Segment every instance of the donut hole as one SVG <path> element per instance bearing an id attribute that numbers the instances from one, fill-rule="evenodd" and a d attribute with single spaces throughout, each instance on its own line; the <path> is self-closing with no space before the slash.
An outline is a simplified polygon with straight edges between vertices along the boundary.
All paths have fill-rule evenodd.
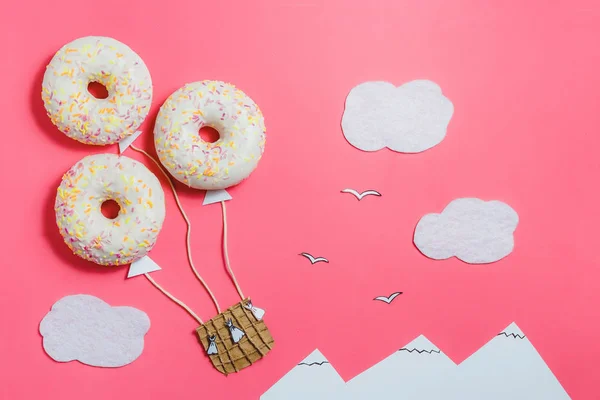
<path id="1" fill-rule="evenodd" d="M 203 141 L 209 143 L 213 143 L 217 142 L 220 138 L 220 133 L 215 129 L 209 126 L 204 126 L 199 129 L 199 135 Z"/>
<path id="2" fill-rule="evenodd" d="M 88 84 L 87 90 L 94 98 L 99 99 L 107 99 L 109 94 L 107 88 L 102 84 L 98 82 L 94 81 L 93 81 Z"/>
<path id="3" fill-rule="evenodd" d="M 110 199 L 105 201 L 101 204 L 101 211 L 104 216 L 105 217 L 109 219 L 116 219 L 119 214 L 121 209 L 119 205 L 115 200 Z"/>

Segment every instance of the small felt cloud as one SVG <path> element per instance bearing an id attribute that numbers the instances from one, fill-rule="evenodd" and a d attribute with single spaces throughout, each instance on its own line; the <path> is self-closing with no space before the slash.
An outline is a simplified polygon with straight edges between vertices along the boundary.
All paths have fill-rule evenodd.
<path id="1" fill-rule="evenodd" d="M 453 200 L 440 214 L 428 214 L 422 217 L 415 228 L 414 243 L 423 254 L 432 259 L 445 259 L 455 256 L 466 263 L 477 264 L 492 263 L 505 257 L 512 252 L 514 245 L 514 239 L 513 234 L 519 221 L 518 214 L 508 205 L 500 201 L 485 201 L 475 198 L 461 198 Z"/>
<path id="2" fill-rule="evenodd" d="M 40 332 L 43 337 L 43 346 L 46 353 L 54 360 L 60 362 L 67 362 L 76 360 L 88 365 L 100 367 L 119 367 L 131 363 L 141 355 L 144 345 L 144 336 L 150 328 L 150 320 L 146 313 L 132 307 L 112 307 L 100 299 L 90 295 L 71 295 L 61 299 L 54 304 L 51 310 L 43 319 L 40 324 Z"/>
<path id="3" fill-rule="evenodd" d="M 390 83 L 379 81 L 365 82 L 353 88 L 347 96 L 342 122 L 343 133 L 350 144 L 363 151 L 377 151 L 386 147 L 394 151 L 406 153 L 416 153 L 424 151 L 440 143 L 445 137 L 448 125 L 454 110 L 452 102 L 442 94 L 442 90 L 436 83 L 426 80 L 416 80 L 397 87 Z"/>

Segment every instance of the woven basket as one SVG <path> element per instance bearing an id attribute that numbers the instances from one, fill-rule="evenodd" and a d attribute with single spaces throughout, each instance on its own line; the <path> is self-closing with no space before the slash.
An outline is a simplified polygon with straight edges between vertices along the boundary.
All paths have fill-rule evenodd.
<path id="1" fill-rule="evenodd" d="M 206 352 L 209 345 L 209 336 L 215 335 L 218 354 L 209 355 L 214 367 L 222 373 L 226 375 L 237 372 L 251 365 L 266 355 L 273 347 L 274 341 L 268 329 L 263 320 L 257 320 L 251 311 L 244 307 L 250 299 L 246 299 L 222 312 L 196 329 L 200 341 Z M 241 329 L 245 334 L 237 344 L 233 342 L 228 328 L 225 323 L 228 319 L 232 319 L 233 325 Z"/>

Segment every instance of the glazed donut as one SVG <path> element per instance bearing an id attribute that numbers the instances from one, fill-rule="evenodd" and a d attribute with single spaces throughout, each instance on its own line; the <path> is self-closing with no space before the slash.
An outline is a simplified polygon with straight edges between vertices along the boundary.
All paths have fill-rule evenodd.
<path id="1" fill-rule="evenodd" d="M 174 92 L 161 107 L 154 127 L 155 144 L 158 155 L 162 163 L 176 179 L 192 188 L 209 190 L 224 189 L 239 183 L 251 174 L 263 154 L 266 135 L 263 115 L 252 99 L 231 84 L 218 81 L 202 81 L 188 84 Z M 198 131 L 205 126 L 212 127 L 220 133 L 220 139 L 213 143 L 202 141 Z"/>
<path id="2" fill-rule="evenodd" d="M 102 145 L 113 144 L 134 133 L 144 120 L 149 112 L 152 98 L 152 83 L 149 71 L 141 58 L 127 46 L 114 39 L 106 37 L 90 36 L 77 39 L 63 46 L 54 56 L 46 68 L 42 86 L 42 97 L 47 113 L 53 124 L 68 136 L 85 144 Z M 97 99 L 87 91 L 90 82 L 97 82 L 105 86 L 108 92 L 107 99 Z"/>
<path id="3" fill-rule="evenodd" d="M 101 265 L 120 265 L 132 262 L 146 255 L 154 246 L 165 217 L 165 208 L 164 193 L 157 177 L 142 164 L 130 158 L 113 154 L 100 154 L 85 157 L 66 172 L 58 189 L 55 204 L 56 220 L 59 230 L 67 244 L 76 255 Z M 114 219 L 106 218 L 101 211 L 101 204 L 107 200 L 115 200 L 120 207 L 119 215 Z"/>

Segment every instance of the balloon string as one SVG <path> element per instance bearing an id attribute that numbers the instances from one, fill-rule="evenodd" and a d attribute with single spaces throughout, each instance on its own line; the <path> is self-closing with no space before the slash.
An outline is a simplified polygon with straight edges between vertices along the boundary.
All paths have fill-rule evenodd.
<path id="1" fill-rule="evenodd" d="M 196 314 L 186 305 L 181 301 L 176 298 L 159 285 L 147 272 L 143 275 L 159 290 L 166 296 L 170 299 L 188 312 L 201 326 L 203 323 L 202 319 Z"/>
<path id="2" fill-rule="evenodd" d="M 138 148 L 132 144 L 130 146 L 132 149 L 145 155 L 153 161 L 157 166 L 165 177 L 171 188 L 177 205 L 187 225 L 186 241 L 187 255 L 189 263 L 193 272 L 210 296 L 219 314 L 221 313 L 220 307 L 213 293 L 195 268 L 193 261 L 190 241 L 191 235 L 191 223 L 180 202 L 176 189 L 169 176 L 157 160 L 148 153 L 142 149 Z"/>
<path id="3" fill-rule="evenodd" d="M 243 301 L 245 298 L 235 276 L 231 267 L 228 253 L 227 234 L 227 217 L 226 210 L 225 201 L 221 201 L 223 220 L 223 250 L 226 266 L 230 275 L 239 295 Z"/>

